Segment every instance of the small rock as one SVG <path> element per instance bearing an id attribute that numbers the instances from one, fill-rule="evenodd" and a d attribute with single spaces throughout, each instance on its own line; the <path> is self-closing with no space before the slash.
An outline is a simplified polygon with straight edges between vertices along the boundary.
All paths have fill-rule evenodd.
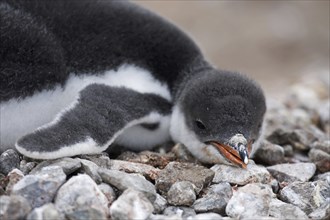
<path id="1" fill-rule="evenodd" d="M 106 216 L 105 212 L 99 209 L 91 207 L 82 207 L 77 210 L 70 211 L 66 213 L 66 219 L 71 220 L 76 220 L 87 219 L 85 220 L 92 219 L 103 220 L 107 220 L 107 216 Z"/>
<path id="2" fill-rule="evenodd" d="M 298 163 L 294 164 L 280 164 L 272 166 L 267 167 L 267 169 L 275 179 L 276 179 L 280 182 L 289 182 L 300 181 L 305 182 L 309 180 L 314 174 L 316 170 L 316 166 L 312 163 Z"/>
<path id="3" fill-rule="evenodd" d="M 183 205 L 181 206 L 190 206 L 195 202 L 196 198 L 195 190 L 196 186 L 194 186 L 191 182 L 185 181 L 179 181 L 181 182 L 177 182 L 172 185 L 167 194 L 167 199 L 169 204 L 177 206 Z"/>
<path id="4" fill-rule="evenodd" d="M 99 173 L 103 181 L 115 187 L 121 191 L 125 191 L 126 189 L 131 188 L 144 193 L 153 203 L 156 198 L 156 192 L 155 187 L 152 183 L 148 181 L 142 176 L 138 174 L 128 174 L 124 172 L 115 170 L 101 169 L 99 169 Z"/>
<path id="5" fill-rule="evenodd" d="M 217 183 L 224 182 L 228 182 L 233 184 L 244 185 L 255 182 L 267 183 L 270 181 L 271 177 L 269 173 L 265 167 L 254 164 L 251 160 L 245 169 L 241 168 L 223 164 L 217 164 L 210 168 L 215 172 L 215 175 L 212 182 Z"/>
<path id="6" fill-rule="evenodd" d="M 201 213 L 203 214 L 198 214 L 195 216 L 190 216 L 186 219 L 189 220 L 223 220 L 224 218 L 220 215 L 216 213 Z"/>
<path id="7" fill-rule="evenodd" d="M 111 160 L 106 152 L 102 152 L 104 153 L 93 155 L 80 155 L 81 160 L 82 159 L 85 159 L 93 162 L 98 166 L 101 168 L 108 168 Z"/>
<path id="8" fill-rule="evenodd" d="M 110 210 L 111 219 L 115 219 L 113 220 L 120 219 L 147 219 L 152 213 L 154 209 L 153 205 L 151 203 L 144 193 L 141 192 L 130 188 L 131 189 L 126 189 L 118 199 L 111 205 Z"/>
<path id="9" fill-rule="evenodd" d="M 312 162 L 314 162 L 318 170 L 319 171 L 323 173 L 323 172 L 327 172 L 330 171 L 330 154 L 323 151 L 324 150 L 315 149 L 311 149 L 308 154 L 309 157 Z"/>
<path id="10" fill-rule="evenodd" d="M 171 186 L 176 182 L 181 181 L 188 181 L 192 183 L 196 186 L 196 194 L 198 195 L 199 193 L 204 187 L 209 185 L 212 180 L 214 176 L 214 172 L 211 170 L 202 166 L 191 163 L 170 162 L 159 174 L 159 176 L 156 180 L 156 187 L 162 195 L 166 195 Z"/>
<path id="11" fill-rule="evenodd" d="M 322 141 L 317 141 L 313 143 L 311 147 L 312 149 L 316 149 L 321 150 L 329 154 L 330 154 L 330 140 L 326 140 Z"/>
<path id="12" fill-rule="evenodd" d="M 284 150 L 281 146 L 274 144 L 271 143 L 267 141 L 263 141 L 260 146 L 256 152 L 254 156 L 255 161 L 258 163 L 269 165 L 272 165 L 280 163 L 284 160 Z"/>
<path id="13" fill-rule="evenodd" d="M 154 208 L 154 212 L 157 213 L 162 213 L 167 206 L 167 200 L 165 198 L 158 194 L 156 194 L 156 199 L 153 204 Z"/>
<path id="14" fill-rule="evenodd" d="M 26 160 L 22 160 L 20 163 L 20 169 L 23 173 L 25 175 L 29 174 L 33 168 L 35 168 L 37 165 L 37 163 L 33 161 L 31 162 L 27 162 Z"/>
<path id="15" fill-rule="evenodd" d="M 24 175 L 20 170 L 15 168 L 15 169 L 12 170 L 7 176 L 9 180 L 8 185 L 7 183 L 6 190 L 7 194 L 10 194 L 14 185 L 21 180 L 24 176 Z"/>
<path id="16" fill-rule="evenodd" d="M 324 204 L 329 202 L 330 189 L 329 185 L 324 181 L 319 181 L 312 182 L 294 182 L 283 188 L 280 192 L 280 198 L 285 202 L 287 202 L 299 207 L 303 211 L 308 215 Z"/>
<path id="17" fill-rule="evenodd" d="M 122 171 L 129 173 L 137 173 L 141 174 L 147 178 L 154 180 L 156 179 L 160 170 L 149 165 L 140 163 L 131 162 L 120 160 L 111 160 L 110 162 L 109 169 L 113 170 L 117 170 Z"/>
<path id="18" fill-rule="evenodd" d="M 232 197 L 229 201 L 226 207 L 226 214 L 233 218 L 245 217 L 244 218 L 258 219 L 261 217 L 268 217 L 269 211 L 269 206 L 272 198 L 274 194 L 273 194 L 271 189 L 269 185 L 258 183 L 251 183 L 240 188 L 235 192 L 234 192 Z"/>
<path id="19" fill-rule="evenodd" d="M 27 217 L 27 220 L 38 220 L 49 219 L 64 220 L 65 218 L 63 214 L 60 214 L 53 203 L 49 203 L 37 208 L 36 208 L 32 210 Z"/>
<path id="20" fill-rule="evenodd" d="M 175 156 L 177 161 L 181 162 L 185 162 L 198 163 L 198 161 L 189 151 L 183 144 L 178 143 L 172 148 L 171 152 L 174 153 Z"/>
<path id="21" fill-rule="evenodd" d="M 325 182 L 330 185 L 330 172 L 325 172 L 327 173 L 319 174 L 313 177 L 314 182 L 315 181 L 320 180 L 326 181 Z"/>
<path id="22" fill-rule="evenodd" d="M 101 191 L 106 197 L 108 199 L 109 205 L 113 203 L 117 197 L 115 190 L 110 186 L 108 184 L 102 183 L 98 185 L 98 187 Z"/>
<path id="23" fill-rule="evenodd" d="M 198 199 L 193 205 L 194 210 L 197 212 L 213 212 L 224 215 L 226 206 L 233 194 L 232 189 L 229 183 L 223 182 L 215 185 L 211 185 L 207 190 L 207 193 L 201 198 Z"/>
<path id="24" fill-rule="evenodd" d="M 106 216 L 108 213 L 108 201 L 104 194 L 100 190 L 94 181 L 89 176 L 85 174 L 80 174 L 82 175 L 74 176 L 71 178 L 59 189 L 55 199 L 55 204 L 59 211 L 64 213 L 65 215 L 74 216 L 80 215 L 85 216 L 90 215 L 90 217 L 94 216 Z M 76 218 L 75 216 L 71 218 Z"/>
<path id="25" fill-rule="evenodd" d="M 23 197 L 19 196 L 12 195 L 10 196 L 0 196 L 0 219 L 5 220 L 16 220 L 23 219 L 27 216 L 31 209 L 31 207 L 28 201 Z"/>
<path id="26" fill-rule="evenodd" d="M 180 219 L 181 218 L 185 219 L 189 217 L 194 217 L 196 214 L 194 210 L 194 209 L 188 207 L 180 206 L 169 206 L 164 210 L 163 214 L 166 216 L 174 217 L 175 216 Z M 166 217 L 165 219 L 167 219 Z"/>
<path id="27" fill-rule="evenodd" d="M 82 170 L 88 175 L 98 184 L 102 182 L 102 179 L 98 173 L 98 171 L 99 167 L 93 162 L 88 160 L 83 159 L 79 159 L 80 162 L 82 166 Z"/>
<path id="28" fill-rule="evenodd" d="M 148 218 L 148 220 L 183 220 L 183 218 L 175 215 L 169 216 L 168 216 L 161 214 L 151 214 Z"/>
<path id="29" fill-rule="evenodd" d="M 34 174 L 40 171 L 42 168 L 50 166 L 58 166 L 62 168 L 64 173 L 67 175 L 69 175 L 77 170 L 81 167 L 81 164 L 79 160 L 78 159 L 68 158 L 59 158 L 61 159 L 51 160 L 47 160 L 42 162 L 35 167 L 30 173 L 30 174 Z"/>
<path id="30" fill-rule="evenodd" d="M 314 219 L 322 220 L 326 220 L 330 219 L 330 203 L 328 203 L 330 202 L 326 203 L 321 206 L 308 215 L 309 218 Z"/>
<path id="31" fill-rule="evenodd" d="M 269 215 L 272 217 L 275 217 L 279 219 L 308 219 L 307 215 L 299 208 L 298 207 L 291 204 L 286 203 L 281 201 L 281 200 L 276 199 L 272 199 L 270 203 Z"/>
<path id="32" fill-rule="evenodd" d="M 16 168 L 18 169 L 20 164 L 20 159 L 19 155 L 16 151 L 12 149 L 9 149 L 5 151 L 0 155 L 0 173 L 2 173 L 5 175 L 6 175 L 12 170 Z"/>
<path id="33" fill-rule="evenodd" d="M 287 145 L 282 146 L 282 147 L 284 151 L 284 156 L 288 157 L 292 157 L 294 153 L 293 151 L 293 147 L 292 146 L 287 144 Z"/>
<path id="34" fill-rule="evenodd" d="M 323 102 L 322 102 L 319 108 L 317 108 L 319 116 L 320 116 L 320 121 L 324 131 L 329 132 L 330 132 L 330 113 L 329 115 L 330 109 L 330 103 L 329 99 Z"/>
<path id="35" fill-rule="evenodd" d="M 16 195 L 20 195 L 27 199 L 30 203 L 33 208 L 41 206 L 52 201 L 58 189 L 66 180 L 66 176 L 63 171 L 61 167 L 57 166 L 52 166 L 48 167 L 44 167 L 34 175 L 28 175 L 24 177 L 16 184 L 14 186 L 12 190 L 12 194 Z"/>

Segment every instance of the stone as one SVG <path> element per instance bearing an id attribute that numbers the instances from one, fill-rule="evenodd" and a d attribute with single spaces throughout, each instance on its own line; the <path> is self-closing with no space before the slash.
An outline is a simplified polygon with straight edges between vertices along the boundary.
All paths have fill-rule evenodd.
<path id="1" fill-rule="evenodd" d="M 329 202 L 322 205 L 307 216 L 310 217 L 308 218 L 321 220 L 326 220 L 330 219 L 330 202 L 328 201 Z"/>
<path id="2" fill-rule="evenodd" d="M 196 200 L 194 204 L 193 205 L 194 210 L 199 213 L 202 212 L 212 212 L 217 213 L 223 215 L 225 214 L 225 209 L 228 202 L 229 201 L 233 194 L 232 189 L 229 183 L 225 182 L 221 182 L 221 183 L 213 185 L 212 185 L 207 189 L 207 193 L 200 198 Z"/>
<path id="3" fill-rule="evenodd" d="M 70 211 L 66 213 L 66 219 L 71 220 L 79 220 L 84 219 L 88 220 L 89 219 L 106 220 L 108 219 L 104 211 L 101 210 L 96 208 L 90 207 L 84 207 L 76 210 Z"/>
<path id="4" fill-rule="evenodd" d="M 277 199 L 272 199 L 270 203 L 269 216 L 274 217 L 280 219 L 308 219 L 307 215 L 299 208 L 298 207 L 291 204 L 289 204 Z"/>
<path id="5" fill-rule="evenodd" d="M 220 220 L 225 219 L 222 216 L 216 213 L 200 213 L 202 214 L 198 214 L 195 216 L 190 216 L 186 219 L 189 220 Z"/>
<path id="6" fill-rule="evenodd" d="M 18 220 L 23 219 L 27 216 L 31 209 L 31 207 L 29 203 L 24 197 L 12 195 L 10 196 L 2 195 L 4 196 L 0 196 L 0 219 L 5 220 Z"/>
<path id="7" fill-rule="evenodd" d="M 321 150 L 329 154 L 330 154 L 330 140 L 325 140 L 323 141 L 317 141 L 313 142 L 312 146 L 311 147 L 312 149 L 316 149 Z"/>
<path id="8" fill-rule="evenodd" d="M 109 204 L 111 204 L 116 200 L 117 196 L 115 191 L 112 187 L 105 183 L 102 183 L 98 185 L 98 187 L 101 191 L 106 197 L 108 201 Z"/>
<path id="9" fill-rule="evenodd" d="M 190 182 L 188 181 L 179 181 L 181 182 L 177 182 L 172 185 L 167 193 L 167 199 L 169 204 L 177 206 L 190 206 L 195 202 L 196 198 L 195 190 L 196 186 Z"/>
<path id="10" fill-rule="evenodd" d="M 64 215 L 59 212 L 53 203 L 48 203 L 40 207 L 36 208 L 32 210 L 27 217 L 27 220 L 43 220 L 50 219 L 63 220 L 65 219 Z"/>
<path id="11" fill-rule="evenodd" d="M 175 157 L 176 157 L 176 161 L 183 162 L 199 163 L 198 162 L 198 160 L 191 154 L 187 148 L 187 147 L 182 144 L 178 143 L 171 149 L 171 152 L 174 153 Z"/>
<path id="12" fill-rule="evenodd" d="M 52 201 L 58 189 L 66 180 L 66 176 L 61 167 L 57 166 L 52 166 L 48 167 L 44 167 L 39 171 L 33 175 L 27 175 L 22 178 L 18 183 L 13 186 L 12 193 L 14 195 L 20 195 L 27 199 L 32 207 L 33 208 L 39 207 L 43 205 Z"/>
<path id="13" fill-rule="evenodd" d="M 167 200 L 163 197 L 157 193 L 156 196 L 156 198 L 153 204 L 154 208 L 154 212 L 157 213 L 162 213 L 167 206 Z"/>
<path id="14" fill-rule="evenodd" d="M 330 172 L 326 172 L 326 173 L 319 174 L 313 177 L 313 181 L 322 180 L 326 182 L 326 183 L 330 185 Z"/>
<path id="15" fill-rule="evenodd" d="M 228 182 L 232 184 L 245 185 L 249 183 L 259 182 L 262 183 L 267 183 L 271 180 L 271 176 L 265 167 L 254 164 L 250 159 L 249 165 L 248 163 L 246 170 L 238 167 L 222 164 L 217 164 L 211 167 L 211 168 L 215 173 L 215 175 L 213 179 L 212 183 Z"/>
<path id="16" fill-rule="evenodd" d="M 183 220 L 183 218 L 176 215 L 168 216 L 161 214 L 151 214 L 148 218 L 148 220 Z"/>
<path id="17" fill-rule="evenodd" d="M 310 159 L 316 166 L 318 171 L 319 171 L 322 173 L 330 171 L 330 154 L 325 152 L 322 150 L 316 149 L 314 148 L 309 151 L 308 155 Z"/>
<path id="18" fill-rule="evenodd" d="M 265 184 L 257 183 L 251 183 L 239 188 L 234 192 L 232 197 L 229 201 L 226 207 L 226 213 L 229 217 L 236 218 L 242 217 L 245 218 L 258 219 L 261 217 L 268 217 L 269 213 L 269 207 L 271 200 L 274 195 L 270 186 Z"/>
<path id="19" fill-rule="evenodd" d="M 19 168 L 23 173 L 25 175 L 29 174 L 33 169 L 34 168 L 37 166 L 37 162 L 31 161 L 33 162 L 27 162 L 26 160 L 22 160 L 20 163 L 20 168 Z"/>
<path id="20" fill-rule="evenodd" d="M 284 150 L 281 146 L 274 144 L 271 143 L 267 141 L 263 141 L 258 149 L 254 155 L 254 160 L 258 163 L 264 164 L 267 165 L 272 165 L 277 164 L 283 162 L 284 158 Z"/>
<path id="21" fill-rule="evenodd" d="M 330 113 L 329 115 L 330 109 L 330 103 L 329 99 L 323 102 L 322 102 L 319 108 L 317 108 L 319 116 L 320 116 L 320 123 L 322 126 L 324 131 L 329 132 L 330 132 Z"/>
<path id="22" fill-rule="evenodd" d="M 293 147 L 291 145 L 287 144 L 283 146 L 282 147 L 284 151 L 284 156 L 288 157 L 292 157 L 294 153 L 293 151 Z"/>
<path id="23" fill-rule="evenodd" d="M 158 177 L 158 172 L 159 174 L 160 170 L 149 165 L 140 163 L 131 162 L 120 160 L 111 160 L 110 162 L 109 169 L 113 170 L 117 170 L 122 171 L 129 173 L 138 173 L 149 179 L 154 180 Z"/>
<path id="24" fill-rule="evenodd" d="M 126 219 L 146 219 L 151 215 L 154 210 L 153 206 L 149 200 L 145 195 L 145 194 L 141 192 L 131 188 L 127 189 L 126 189 L 110 207 L 110 211 L 111 219 L 115 220 Z"/>
<path id="25" fill-rule="evenodd" d="M 85 174 L 75 176 L 71 177 L 66 183 L 62 185 L 57 194 L 55 198 L 55 205 L 59 211 L 64 213 L 65 215 L 74 216 L 80 215 L 83 216 L 108 216 L 108 201 L 105 195 L 101 191 L 91 177 Z M 71 218 L 76 218 L 75 216 Z"/>
<path id="26" fill-rule="evenodd" d="M 20 158 L 18 153 L 14 150 L 13 149 L 9 149 L 5 151 L 0 155 L 0 173 L 2 173 L 5 175 L 6 175 L 12 170 L 16 168 L 19 169 L 20 162 Z"/>
<path id="27" fill-rule="evenodd" d="M 314 182 L 294 182 L 283 188 L 280 192 L 280 199 L 285 202 L 287 202 L 299 207 L 303 211 L 308 215 L 320 207 L 324 204 L 329 202 L 330 189 L 329 184 L 324 181 L 319 180 Z"/>
<path id="28" fill-rule="evenodd" d="M 8 182 L 7 187 L 6 185 L 6 190 L 7 194 L 11 194 L 12 189 L 15 184 L 21 180 L 24 176 L 24 175 L 21 170 L 14 168 L 16 169 L 14 169 L 10 172 L 9 172 L 7 176 L 9 181 Z"/>
<path id="29" fill-rule="evenodd" d="M 104 169 L 99 169 L 99 173 L 103 181 L 104 182 L 109 184 L 115 187 L 121 191 L 124 191 L 129 188 L 145 193 L 145 195 L 149 198 L 151 202 L 154 202 L 156 198 L 156 192 L 155 187 L 152 183 L 147 180 L 142 176 L 138 174 L 129 174 L 121 171 Z"/>
<path id="30" fill-rule="evenodd" d="M 67 175 L 69 175 L 78 170 L 81 166 L 81 164 L 79 160 L 78 159 L 68 158 L 59 158 L 61 159 L 51 160 L 47 160 L 40 163 L 30 172 L 30 174 L 34 174 L 40 171 L 42 168 L 50 166 L 58 166 L 62 168 L 64 173 Z"/>
<path id="31" fill-rule="evenodd" d="M 189 217 L 194 217 L 196 214 L 194 210 L 194 209 L 188 207 L 182 206 L 169 206 L 164 210 L 163 214 L 166 216 L 174 217 L 175 216 L 180 219 L 180 218 L 185 219 Z M 166 217 L 165 219 L 167 219 Z"/>
<path id="32" fill-rule="evenodd" d="M 305 182 L 312 178 L 315 173 L 316 169 L 316 166 L 312 163 L 299 163 L 291 164 L 285 163 L 287 164 L 280 164 L 272 166 L 267 167 L 267 169 L 275 179 L 276 179 L 280 182 L 289 182 L 300 181 Z"/>
<path id="33" fill-rule="evenodd" d="M 163 195 L 167 196 L 166 195 L 171 186 L 176 182 L 183 181 L 188 181 L 192 183 L 196 186 L 196 194 L 198 195 L 202 189 L 210 184 L 214 176 L 214 171 L 211 170 L 203 166 L 197 165 L 198 164 L 188 163 L 171 162 L 159 173 L 159 177 L 156 180 L 156 186 L 157 190 Z"/>
<path id="34" fill-rule="evenodd" d="M 98 173 L 98 171 L 99 167 L 93 162 L 85 159 L 79 159 L 80 163 L 81 163 L 81 167 L 82 171 L 88 175 L 98 184 L 100 184 L 102 182 L 102 178 L 101 177 Z"/>
<path id="35" fill-rule="evenodd" d="M 102 152 L 104 153 L 93 155 L 80 155 L 81 160 L 82 159 L 85 159 L 91 161 L 97 165 L 98 167 L 103 168 L 108 168 L 111 160 L 106 152 Z"/>

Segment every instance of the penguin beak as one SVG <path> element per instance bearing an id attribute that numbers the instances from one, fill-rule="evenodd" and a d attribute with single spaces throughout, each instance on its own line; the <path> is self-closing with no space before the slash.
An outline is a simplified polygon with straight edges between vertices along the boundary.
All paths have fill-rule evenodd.
<path id="1" fill-rule="evenodd" d="M 252 145 L 252 141 L 249 141 L 249 142 L 245 139 L 243 135 L 239 134 L 238 134 L 236 135 L 235 135 L 229 140 L 227 144 L 223 144 L 216 141 L 211 141 L 210 143 L 217 149 L 218 149 L 221 154 L 227 159 L 233 163 L 245 169 L 249 161 L 249 155 L 251 151 Z"/>

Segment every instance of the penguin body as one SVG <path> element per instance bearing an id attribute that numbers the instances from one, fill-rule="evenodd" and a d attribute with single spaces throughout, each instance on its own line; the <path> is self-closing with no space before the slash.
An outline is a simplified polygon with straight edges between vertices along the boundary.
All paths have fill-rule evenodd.
<path id="1" fill-rule="evenodd" d="M 226 148 L 214 143 L 228 144 L 241 155 L 238 159 L 243 161 L 247 156 L 246 143 L 230 142 L 238 134 L 250 140 L 258 139 L 260 128 L 265 110 L 265 103 L 262 91 L 253 81 L 240 74 L 216 70 L 204 58 L 196 44 L 184 33 L 176 27 L 159 17 L 133 4 L 123 1 L 98 1 L 86 0 L 78 1 L 2 0 L 0 4 L 1 26 L 1 75 L 1 151 L 14 145 L 23 154 L 32 158 L 48 159 L 83 154 L 103 152 L 110 145 L 115 142 L 137 150 L 148 149 L 164 142 L 171 138 L 186 145 L 191 152 L 201 161 L 209 163 L 232 163 L 234 159 L 228 159 Z"/>

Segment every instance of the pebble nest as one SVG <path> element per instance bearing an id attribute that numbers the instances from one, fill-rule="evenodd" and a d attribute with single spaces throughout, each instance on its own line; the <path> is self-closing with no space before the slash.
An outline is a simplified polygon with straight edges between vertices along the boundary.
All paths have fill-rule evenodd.
<path id="1" fill-rule="evenodd" d="M 98 155 L 83 155 L 76 157 L 45 161 L 39 161 L 24 157 L 13 150 L 4 151 L 0 157 L 0 219 L 163 219 L 330 219 L 330 125 L 329 80 L 323 80 L 314 76 L 292 86 L 287 96 L 282 101 L 267 98 L 268 110 L 266 116 L 266 125 L 260 148 L 253 159 L 249 163 L 246 169 L 221 164 L 213 165 L 201 164 L 192 157 L 183 145 L 170 143 L 160 147 L 154 151 L 105 153 Z"/>

